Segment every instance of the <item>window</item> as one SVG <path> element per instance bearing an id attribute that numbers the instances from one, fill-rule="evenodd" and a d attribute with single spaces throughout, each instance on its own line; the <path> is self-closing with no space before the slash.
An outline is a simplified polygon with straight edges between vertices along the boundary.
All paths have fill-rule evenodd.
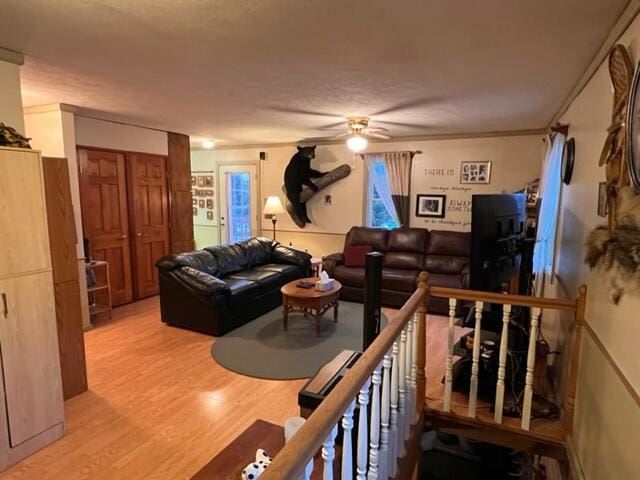
<path id="1" fill-rule="evenodd" d="M 541 200 L 537 231 L 537 240 L 534 251 L 534 271 L 538 276 L 545 271 L 549 274 L 553 274 L 556 235 L 560 205 L 561 183 L 561 170 L 563 151 L 566 138 L 563 134 L 557 133 L 554 137 L 545 159 L 543 170 L 540 194 Z"/>
<path id="2" fill-rule="evenodd" d="M 395 228 L 399 227 L 399 223 L 395 220 L 393 216 L 387 209 L 374 184 L 373 177 L 369 173 L 367 182 L 366 211 L 366 225 L 371 227 L 380 228 Z M 375 163 L 373 167 L 375 174 L 386 177 L 386 169 L 384 163 Z"/>
<path id="3" fill-rule="evenodd" d="M 250 190 L 250 174 L 245 172 L 238 172 L 228 174 L 229 215 L 228 216 L 230 243 L 236 243 L 245 240 L 251 237 L 251 229 L 250 206 L 251 199 Z"/>

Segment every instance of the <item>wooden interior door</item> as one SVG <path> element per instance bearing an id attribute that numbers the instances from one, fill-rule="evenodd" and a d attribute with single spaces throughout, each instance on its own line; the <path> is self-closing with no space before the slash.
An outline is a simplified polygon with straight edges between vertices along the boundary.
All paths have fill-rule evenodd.
<path id="1" fill-rule="evenodd" d="M 0 335 L 2 362 L 10 445 L 14 447 L 63 421 L 63 402 L 56 327 L 55 306 L 53 291 L 52 272 L 43 272 L 0 280 L 0 290 L 3 298 L 0 316 Z"/>
<path id="2" fill-rule="evenodd" d="M 166 171 L 166 157 L 139 153 L 127 153 L 126 158 L 130 222 L 132 235 L 133 263 L 133 277 L 135 294 L 135 298 L 142 298 L 157 294 L 159 290 L 158 274 L 154 263 L 161 257 L 169 253 L 170 249 L 167 182 Z"/>
<path id="3" fill-rule="evenodd" d="M 125 157 L 123 153 L 90 149 L 78 149 L 78 156 L 80 171 L 80 191 L 84 234 L 89 240 L 92 259 L 108 261 L 111 286 L 112 300 L 114 305 L 131 302 L 133 298 L 129 236 L 129 226 L 127 206 L 127 196 L 125 166 Z"/>

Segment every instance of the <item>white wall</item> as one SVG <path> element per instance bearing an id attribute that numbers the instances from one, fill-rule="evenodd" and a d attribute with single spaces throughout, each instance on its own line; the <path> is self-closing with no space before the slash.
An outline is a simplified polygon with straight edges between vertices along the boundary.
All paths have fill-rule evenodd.
<path id="1" fill-rule="evenodd" d="M 559 225 L 557 257 L 557 277 L 561 281 L 545 285 L 546 295 L 567 295 L 574 297 L 580 284 L 587 284 L 588 290 L 586 318 L 596 336 L 584 332 L 582 347 L 582 365 L 576 405 L 575 429 L 572 442 L 579 459 L 585 478 L 595 480 L 640 478 L 640 460 L 637 434 L 640 430 L 640 408 L 632 393 L 616 373 L 613 365 L 606 357 L 611 357 L 635 393 L 640 389 L 640 363 L 638 352 L 640 296 L 625 296 L 617 307 L 609 303 L 603 275 L 590 271 L 584 260 L 586 237 L 593 228 L 606 221 L 597 215 L 598 183 L 605 180 L 605 171 L 597 165 L 611 119 L 612 93 L 607 64 L 604 62 L 563 116 L 561 122 L 570 124 L 569 136 L 576 137 L 576 160 L 572 183 L 563 187 Z M 628 46 L 634 65 L 640 58 L 640 17 L 636 19 L 618 42 Z M 604 352 L 599 348 L 598 343 L 604 347 Z"/>
<path id="2" fill-rule="evenodd" d="M 21 90 L 19 65 L 0 60 L 0 121 L 6 125 L 14 128 L 21 133 L 25 132 L 23 117 L 22 101 Z"/>
<path id="3" fill-rule="evenodd" d="M 536 178 L 540 170 L 542 137 L 538 135 L 527 136 L 495 137 L 467 139 L 429 140 L 370 144 L 369 151 L 419 150 L 423 152 L 414 157 L 411 192 L 411 226 L 435 229 L 469 230 L 470 210 L 448 213 L 443 222 L 415 217 L 415 196 L 419 193 L 445 193 L 450 201 L 470 200 L 472 193 L 497 193 L 521 189 L 525 183 Z M 364 217 L 366 168 L 360 156 L 353 155 L 343 142 L 339 144 L 318 146 L 312 166 L 321 171 L 330 170 L 344 163 L 352 167 L 351 175 L 328 187 L 307 202 L 307 208 L 313 223 L 300 230 L 286 214 L 278 216 L 277 239 L 284 243 L 291 243 L 298 248 L 307 249 L 314 255 L 319 256 L 342 250 L 345 234 L 353 225 L 363 225 Z M 297 147 L 291 146 L 227 149 L 208 151 L 192 150 L 192 170 L 213 169 L 217 163 L 238 162 L 258 159 L 260 150 L 266 152 L 266 160 L 261 162 L 261 207 L 268 195 L 279 195 L 284 204 L 285 197 L 282 191 L 283 172 Z M 475 161 L 492 160 L 492 179 L 490 185 L 459 186 L 460 161 Z M 433 177 L 424 171 L 433 170 L 451 170 L 451 175 Z M 263 235 L 271 236 L 271 221 L 262 219 Z M 332 205 L 324 205 L 323 195 L 332 195 Z M 197 228 L 196 238 L 202 233 Z"/>
<path id="4" fill-rule="evenodd" d="M 168 155 L 168 141 L 166 132 L 140 127 L 91 118 L 77 115 L 75 120 L 76 128 L 76 139 L 77 145 L 98 147 L 135 152 L 140 152 L 164 155 Z"/>
<path id="5" fill-rule="evenodd" d="M 219 231 L 218 225 L 198 225 L 194 224 L 194 240 L 196 249 L 201 249 L 207 246 L 215 245 L 220 242 Z M 216 164 L 211 151 L 201 150 L 191 150 L 191 168 L 192 172 L 201 171 L 216 171 Z M 215 188 L 217 196 L 219 185 L 215 185 Z M 216 198 L 216 204 L 219 205 L 219 198 Z M 216 175 L 216 183 L 217 181 L 217 173 Z"/>

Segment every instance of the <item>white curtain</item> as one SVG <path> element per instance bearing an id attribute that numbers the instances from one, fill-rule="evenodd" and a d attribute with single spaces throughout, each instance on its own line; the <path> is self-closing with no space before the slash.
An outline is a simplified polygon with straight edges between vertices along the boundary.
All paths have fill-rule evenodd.
<path id="1" fill-rule="evenodd" d="M 389 179 L 387 178 L 387 174 L 384 156 L 379 154 L 367 154 L 365 157 L 365 163 L 367 166 L 370 177 L 377 192 L 385 207 L 396 223 L 400 225 L 401 223 L 393 201 Z"/>
<path id="2" fill-rule="evenodd" d="M 562 157 L 566 138 L 565 134 L 557 133 L 550 140 L 548 137 L 548 146 L 543 167 L 540 189 L 541 202 L 538 220 L 536 244 L 534 250 L 533 268 L 537 280 L 535 284 L 539 285 L 549 256 L 553 253 L 560 202 Z"/>

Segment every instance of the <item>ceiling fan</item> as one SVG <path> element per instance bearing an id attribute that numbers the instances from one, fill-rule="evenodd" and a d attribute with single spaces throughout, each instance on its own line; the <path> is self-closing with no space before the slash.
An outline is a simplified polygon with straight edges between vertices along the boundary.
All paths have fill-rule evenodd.
<path id="1" fill-rule="evenodd" d="M 348 137 L 347 142 L 348 148 L 356 153 L 362 151 L 368 144 L 366 137 L 385 139 L 393 138 L 388 133 L 388 129 L 381 127 L 369 127 L 370 118 L 366 116 L 350 116 L 346 118 L 347 127 L 347 131 L 331 137 L 327 139 L 336 139 L 346 137 Z"/>
<path id="2" fill-rule="evenodd" d="M 387 129 L 379 126 L 380 124 L 420 131 L 428 130 L 432 126 L 392 121 L 388 116 L 403 111 L 414 112 L 418 109 L 436 106 L 441 101 L 433 98 L 423 98 L 412 100 L 385 108 L 376 112 L 371 116 L 346 116 L 347 131 L 331 137 L 304 138 L 305 141 L 331 140 L 339 138 L 348 137 L 347 144 L 350 149 L 355 152 L 361 152 L 367 145 L 367 137 L 374 138 L 388 139 L 392 138 Z M 342 118 L 341 121 L 320 127 L 319 130 L 333 130 L 344 125 L 345 120 L 341 115 L 333 113 L 313 111 L 296 108 L 276 106 L 271 106 L 270 110 L 283 113 L 310 116 L 336 118 Z M 370 127 L 371 117 L 375 118 L 375 127 Z"/>

